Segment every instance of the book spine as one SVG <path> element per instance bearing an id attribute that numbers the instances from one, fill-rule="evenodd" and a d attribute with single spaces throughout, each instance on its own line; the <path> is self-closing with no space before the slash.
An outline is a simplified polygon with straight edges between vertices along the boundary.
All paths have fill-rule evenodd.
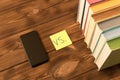
<path id="1" fill-rule="evenodd" d="M 98 66 L 98 70 L 101 70 L 105 61 L 106 61 L 111 52 L 111 51 L 108 45 L 106 44 L 108 43 L 105 43 L 103 49 L 102 48 L 101 53 L 98 58 L 94 61 L 97 66 Z M 105 55 L 105 53 L 106 53 L 106 54 Z M 102 60 L 101 61 L 101 59 L 102 59 Z"/>
<path id="2" fill-rule="evenodd" d="M 81 25 L 82 19 L 82 17 L 84 13 L 84 11 L 86 0 L 79 0 L 78 10 L 77 19 L 77 23 L 78 21 Z"/>
<path id="3" fill-rule="evenodd" d="M 85 24 L 84 25 L 84 29 L 83 30 L 85 38 L 86 36 L 87 30 L 89 25 L 92 12 L 90 8 L 88 11 L 88 13 Z"/>
<path id="4" fill-rule="evenodd" d="M 80 13 L 82 13 L 81 18 L 81 23 L 80 21 L 81 25 L 80 23 L 81 29 L 83 24 L 83 20 L 84 18 L 86 9 L 84 8 L 86 8 L 87 0 L 85 0 L 83 10 L 84 11 Z"/>
<path id="5" fill-rule="evenodd" d="M 86 29 L 88 28 L 88 24 L 90 19 L 90 17 L 93 13 L 93 12 L 90 8 L 89 10 L 90 6 L 91 5 L 98 2 L 102 1 L 104 0 L 87 0 L 86 3 L 84 14 L 81 24 L 84 35 L 85 37 L 86 35 Z"/>
<path id="6" fill-rule="evenodd" d="M 86 42 L 88 49 L 90 47 L 90 43 L 93 35 L 93 33 L 95 29 L 96 24 L 93 18 L 91 16 L 90 21 L 87 31 L 86 36 L 84 41 Z"/>
<path id="7" fill-rule="evenodd" d="M 99 56 L 105 43 L 110 40 L 114 39 L 118 37 L 120 37 L 120 26 L 116 26 L 111 28 L 110 28 L 104 31 L 102 31 L 98 34 L 100 34 L 98 39 L 95 41 L 97 41 L 93 51 L 93 56 L 95 57 L 95 61 Z M 113 34 L 114 33 L 116 34 Z M 104 35 L 104 36 L 103 37 L 103 35 Z M 101 47 L 101 45 L 102 45 L 102 46 Z"/>
<path id="8" fill-rule="evenodd" d="M 97 41 L 100 34 L 100 29 L 98 29 L 98 27 L 96 27 L 95 31 L 94 31 L 94 33 L 91 44 L 90 44 L 90 49 L 91 49 L 91 51 L 93 52 L 93 49 L 95 48 L 95 46 L 97 44 Z M 96 16 L 95 15 L 93 17 L 95 19 L 95 21 L 98 24 L 98 23 L 106 20 L 108 20 L 115 17 L 118 17 L 118 13 L 116 13 L 117 15 L 114 14 L 114 15 L 112 15 L 112 16 L 111 15 L 107 15 L 108 11 L 105 12 L 104 13 L 101 13 L 99 14 L 99 18 L 101 16 L 101 17 L 104 17 L 105 15 L 107 15 L 104 19 L 101 20 L 99 19 L 97 20 L 95 19 Z M 106 30 L 102 32 L 108 32 L 109 31 L 109 29 L 113 29 L 113 28 L 109 28 L 108 30 Z M 117 10 L 119 10 L 119 8 L 116 8 L 115 12 Z M 112 12 L 109 10 L 109 12 Z M 112 9 L 112 11 L 114 10 Z M 112 33 L 111 35 L 113 35 Z M 104 14 L 104 15 L 103 15 Z M 111 17 L 110 17 L 111 16 Z M 114 27 L 115 28 L 115 27 Z"/>
<path id="9" fill-rule="evenodd" d="M 95 48 L 92 55 L 94 56 L 95 60 L 100 56 L 98 55 L 100 55 L 105 43 L 106 43 L 106 40 L 103 34 L 101 32 L 99 39 Z"/>
<path id="10" fill-rule="evenodd" d="M 100 29 L 98 24 L 97 23 L 95 29 L 94 33 L 90 46 L 91 51 L 94 52 L 95 46 L 96 48 L 97 43 L 99 40 L 100 36 L 102 32 L 102 30 Z"/>
<path id="11" fill-rule="evenodd" d="M 89 22 L 88 18 L 89 8 L 88 10 L 88 14 L 87 12 L 86 19 L 84 25 L 83 32 L 85 36 L 85 31 L 87 22 Z"/>

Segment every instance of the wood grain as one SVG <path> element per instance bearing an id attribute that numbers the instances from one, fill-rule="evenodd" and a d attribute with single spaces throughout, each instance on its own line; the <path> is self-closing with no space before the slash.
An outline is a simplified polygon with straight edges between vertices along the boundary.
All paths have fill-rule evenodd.
<path id="1" fill-rule="evenodd" d="M 116 76 L 113 78 L 109 80 L 120 80 L 120 76 Z"/>
<path id="2" fill-rule="evenodd" d="M 11 68 L 7 70 L 0 73 L 0 79 L 3 80 L 32 80 L 30 79 L 35 80 L 67 80 L 73 77 L 78 74 L 81 74 L 85 72 L 90 70 L 91 69 L 96 68 L 95 64 L 93 62 L 93 58 L 92 56 L 91 58 L 90 51 L 84 47 L 86 47 L 86 45 L 83 41 L 83 39 L 79 41 L 74 43 L 74 44 L 67 47 L 61 50 L 57 51 L 53 51 L 49 53 L 50 60 L 49 62 L 35 68 L 31 68 L 29 64 L 27 63 L 29 62 L 24 62 L 24 63 L 17 66 Z M 83 66 L 86 65 L 86 67 Z"/>
<path id="3" fill-rule="evenodd" d="M 112 67 L 101 71 L 97 71 L 97 69 L 94 69 L 88 72 L 83 74 L 84 75 L 79 75 L 74 78 L 70 79 L 73 80 L 119 80 L 120 79 L 119 75 L 120 77 L 120 65 L 117 65 Z"/>
<path id="4" fill-rule="evenodd" d="M 76 12 L 77 2 L 77 1 L 72 0 L 68 1 L 64 0 L 58 2 L 60 3 L 56 4 L 58 0 L 53 0 L 53 4 L 52 1 L 50 2 L 47 2 L 46 0 L 44 1 L 46 2 L 40 3 L 44 5 L 42 6 L 38 4 L 42 1 L 40 0 L 36 0 L 29 3 L 21 6 L 17 6 L 19 7 L 15 9 L 10 11 L 6 12 L 6 14 L 2 13 L 0 15 L 0 39 L 2 39 L 9 36 L 17 33 L 27 29 L 35 27 L 34 25 L 43 24 L 48 22 L 52 20 L 60 17 L 66 15 L 70 14 L 72 12 Z M 68 6 L 66 7 L 63 6 Z M 72 6 L 71 4 L 72 2 Z M 55 6 L 52 6 L 53 5 Z"/>
<path id="5" fill-rule="evenodd" d="M 19 39 L 20 35 L 24 34 L 33 30 L 35 30 L 39 32 L 40 36 L 41 37 L 47 51 L 48 52 L 55 50 L 49 38 L 50 35 L 62 30 L 65 30 L 63 29 L 67 30 L 68 34 L 69 34 L 72 41 L 74 42 L 81 39 L 82 38 L 84 37 L 82 36 L 80 31 L 79 30 L 78 24 L 74 24 L 75 22 L 73 17 L 73 19 L 71 18 L 75 15 L 74 14 L 70 14 L 72 15 L 69 15 L 65 17 L 61 17 L 61 18 L 50 22 L 42 25 L 37 26 L 33 28 L 22 32 L 7 38 L 1 40 L 0 43 L 0 47 L 1 45 L 0 49 L 1 53 L 0 54 L 1 55 L 0 58 L 0 71 L 1 71 L 10 67 L 14 66 L 23 62 L 26 61 L 25 53 L 22 46 L 21 47 L 21 43 Z M 64 23 L 63 20 L 66 20 Z M 43 28 L 46 27 L 48 28 Z"/>
<path id="6" fill-rule="evenodd" d="M 30 2 L 32 0 L 1 0 L 0 3 L 0 12 L 2 12 L 10 9 L 18 6 L 22 4 L 24 4 Z"/>
<path id="7" fill-rule="evenodd" d="M 117 65 L 113 67 L 106 69 L 102 71 L 97 71 L 97 67 L 94 63 L 94 59 L 91 55 L 91 54 L 90 50 L 86 48 L 86 44 L 84 43 L 83 36 L 81 33 L 82 32 L 80 28 L 78 23 L 76 23 L 78 0 L 1 0 L 0 3 L 0 80 L 119 80 L 120 78 L 120 65 Z M 49 62 L 34 68 L 31 68 L 26 57 L 25 52 L 22 46 L 19 38 L 20 36 L 34 30 L 36 30 L 39 34 L 42 40 L 46 50 L 48 52 L 49 58 Z M 62 30 L 66 30 L 73 43 L 73 44 L 60 50 L 56 51 L 50 40 L 49 36 L 57 32 L 58 32 Z"/>

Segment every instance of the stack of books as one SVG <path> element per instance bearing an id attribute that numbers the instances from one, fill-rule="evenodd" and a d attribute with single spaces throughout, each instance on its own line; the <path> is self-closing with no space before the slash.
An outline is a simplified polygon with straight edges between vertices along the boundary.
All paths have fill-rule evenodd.
<path id="1" fill-rule="evenodd" d="M 78 13 L 77 20 L 80 24 L 80 26 L 83 32 L 84 37 L 85 37 L 84 41 L 86 42 L 88 49 L 89 47 L 92 53 L 92 56 L 94 56 L 96 65 L 98 66 L 98 70 L 101 70 L 112 66 L 120 63 L 120 0 L 79 0 Z"/>

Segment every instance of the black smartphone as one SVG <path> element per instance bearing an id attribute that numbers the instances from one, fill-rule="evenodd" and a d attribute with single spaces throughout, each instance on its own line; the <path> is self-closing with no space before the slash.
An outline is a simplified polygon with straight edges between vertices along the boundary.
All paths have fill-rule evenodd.
<path id="1" fill-rule="evenodd" d="M 48 56 L 43 44 L 40 38 L 38 33 L 36 32 L 38 31 L 33 31 L 31 32 L 30 32 L 21 36 L 20 37 L 22 43 L 27 55 L 29 61 L 32 67 L 34 67 L 44 63 L 48 61 Z"/>

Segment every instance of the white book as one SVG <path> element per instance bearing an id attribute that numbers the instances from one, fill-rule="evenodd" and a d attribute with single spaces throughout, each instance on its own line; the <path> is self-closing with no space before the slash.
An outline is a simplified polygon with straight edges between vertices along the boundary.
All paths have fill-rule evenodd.
<path id="1" fill-rule="evenodd" d="M 120 4 L 118 0 L 110 0 L 110 1 L 105 1 L 105 2 L 98 3 L 97 5 L 92 5 L 92 6 L 90 6 L 89 11 L 90 11 L 90 14 L 88 14 L 92 16 L 92 15 L 98 14 L 111 9 L 110 10 L 112 9 L 118 7 L 118 4 Z M 90 20 L 88 20 L 88 22 L 86 22 L 87 24 L 86 25 L 88 25 L 88 26 L 83 26 L 87 28 L 86 28 L 84 33 L 85 33 L 85 40 L 84 41 L 86 42 L 88 48 L 90 47 L 91 40 L 94 33 L 95 28 L 96 24 L 94 20 L 92 17 L 90 17 Z M 102 5 L 107 5 L 107 6 L 102 6 Z M 114 5 L 113 3 L 115 3 Z M 108 6 L 107 4 L 109 4 Z M 113 4 L 113 5 L 112 4 Z M 87 30 L 86 30 L 87 29 Z"/>
<path id="2" fill-rule="evenodd" d="M 89 10 L 88 17 L 88 19 L 85 26 L 87 27 L 84 29 L 84 36 L 86 37 L 87 36 L 87 32 L 89 29 L 89 25 L 94 24 L 95 25 L 95 21 L 97 23 L 111 18 L 115 17 L 120 15 L 120 7 L 115 7 L 117 8 L 114 8 L 110 10 L 105 11 L 101 13 L 94 15 L 91 16 L 90 14 L 92 14 L 91 10 Z M 93 20 L 90 20 L 90 18 L 93 18 Z M 93 21 L 94 21 L 94 22 L 90 22 Z M 109 14 L 109 15 L 108 16 L 108 14 Z M 94 34 L 94 33 L 93 32 L 93 34 Z"/>
<path id="3" fill-rule="evenodd" d="M 93 32 L 95 28 L 93 28 L 97 25 L 96 24 L 93 18 L 90 18 L 90 23 L 89 21 L 88 29 L 86 33 L 86 35 L 84 41 L 86 42 L 87 46 L 88 49 L 90 46 L 91 39 L 93 34 Z"/>
<path id="4" fill-rule="evenodd" d="M 101 70 L 115 65 L 120 63 L 120 37 L 114 39 L 113 40 L 107 41 L 108 42 L 104 44 L 103 49 L 102 49 L 100 54 L 96 61 L 95 60 L 95 64 L 98 66 L 98 70 Z"/>
<path id="5" fill-rule="evenodd" d="M 85 38 L 86 37 L 88 28 L 89 28 L 89 25 L 91 21 L 90 19 L 91 17 L 92 11 L 89 9 L 87 20 L 83 27 L 84 33 Z"/>
<path id="6" fill-rule="evenodd" d="M 109 40 L 117 37 L 120 36 L 120 16 L 116 17 L 115 17 L 102 22 L 98 23 L 96 27 L 94 35 L 92 39 L 92 41 L 90 47 L 90 48 L 92 52 L 92 54 L 95 58 L 96 59 L 98 55 L 99 54 L 101 49 L 103 46 L 104 42 L 108 41 Z"/>
<path id="7" fill-rule="evenodd" d="M 81 24 L 82 30 L 84 29 L 84 25 L 86 24 L 85 21 L 86 23 L 86 19 L 89 21 L 87 18 L 86 17 L 88 13 L 89 7 L 91 4 L 96 3 L 100 1 L 103 1 L 101 0 L 79 0 L 78 10 L 77 21 L 78 22 Z M 92 14 L 92 13 L 91 12 L 91 14 Z M 90 14 L 89 15 L 90 17 Z"/>
<path id="8" fill-rule="evenodd" d="M 81 20 L 81 24 L 82 30 L 84 30 L 86 23 L 86 21 L 89 21 L 88 16 L 88 15 L 91 16 L 89 12 L 89 8 L 90 4 L 88 1 L 86 1 L 85 8 L 82 21 Z"/>
<path id="9" fill-rule="evenodd" d="M 118 37 L 120 37 L 120 25 L 118 26 L 116 26 L 116 27 L 105 31 L 101 33 L 99 37 L 93 52 L 92 55 L 94 56 L 95 60 L 96 62 L 96 60 L 99 56 L 101 53 L 103 47 L 106 42 L 110 40 L 114 39 Z"/>
<path id="10" fill-rule="evenodd" d="M 86 0 L 79 0 L 78 10 L 77 17 L 77 22 L 79 22 L 81 24 L 83 13 L 84 15 L 84 11 Z"/>

